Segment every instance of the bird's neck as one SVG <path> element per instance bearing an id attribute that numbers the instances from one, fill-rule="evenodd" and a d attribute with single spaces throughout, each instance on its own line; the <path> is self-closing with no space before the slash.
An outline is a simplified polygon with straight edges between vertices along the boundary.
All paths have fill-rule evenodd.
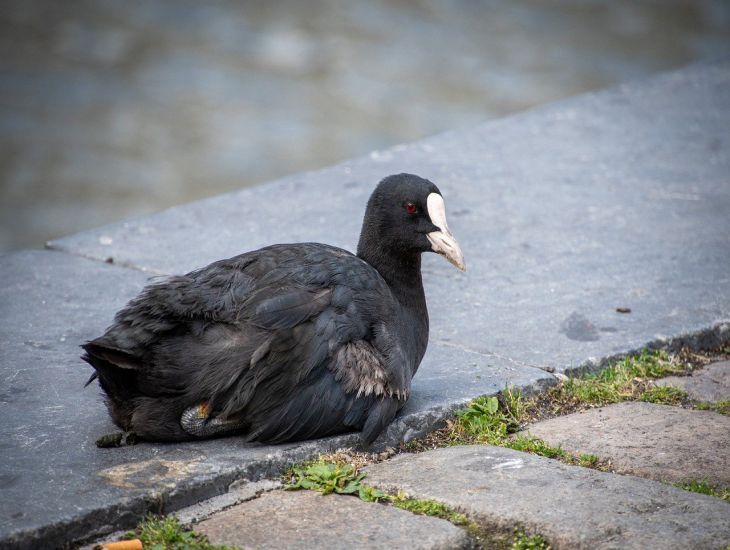
<path id="1" fill-rule="evenodd" d="M 421 252 L 405 253 L 378 246 L 368 246 L 368 242 L 361 241 L 358 246 L 357 255 L 377 270 L 390 287 L 394 295 L 403 306 L 420 310 L 426 313 L 425 298 L 421 273 Z"/>
<path id="2" fill-rule="evenodd" d="M 411 376 L 414 375 L 425 353 L 428 344 L 429 320 L 421 274 L 421 253 L 406 256 L 390 253 L 386 250 L 359 246 L 357 255 L 377 270 L 388 284 L 394 297 L 402 307 L 399 326 L 395 329 L 405 336 L 405 355 L 410 358 Z"/>

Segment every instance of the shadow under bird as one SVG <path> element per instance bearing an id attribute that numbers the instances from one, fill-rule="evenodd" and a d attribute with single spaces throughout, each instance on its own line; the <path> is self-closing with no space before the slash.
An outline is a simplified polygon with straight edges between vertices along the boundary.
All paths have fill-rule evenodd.
<path id="1" fill-rule="evenodd" d="M 113 325 L 102 336 L 84 344 L 84 359 L 96 369 L 89 382 L 98 377 L 112 420 L 124 431 L 98 440 L 100 447 L 143 441 L 181 441 L 236 434 L 250 441 L 273 443 L 317 438 L 359 429 L 364 445 L 371 444 L 408 400 L 412 380 L 427 349 L 429 322 L 421 274 L 421 252 L 438 252 L 458 268 L 465 269 L 462 251 L 447 226 L 443 196 L 431 181 L 406 173 L 383 178 L 368 201 L 356 255 L 340 248 L 318 243 L 278 244 L 216 262 L 183 276 L 175 276 L 148 286 L 115 316 Z"/>

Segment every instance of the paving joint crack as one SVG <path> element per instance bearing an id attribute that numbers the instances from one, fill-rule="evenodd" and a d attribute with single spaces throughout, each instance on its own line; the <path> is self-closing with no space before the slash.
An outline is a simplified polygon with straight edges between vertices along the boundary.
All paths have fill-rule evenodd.
<path id="1" fill-rule="evenodd" d="M 441 339 L 442 340 L 434 340 L 433 344 L 437 344 L 457 349 L 465 352 L 475 354 L 483 357 L 500 359 L 514 364 L 521 367 L 537 369 L 550 374 L 554 374 L 554 368 L 550 367 L 545 367 L 529 364 L 524 362 L 495 352 L 479 350 L 460 344 Z"/>
<path id="2" fill-rule="evenodd" d="M 144 268 L 129 262 L 108 261 L 108 259 L 102 259 L 94 255 L 84 253 L 56 246 L 53 242 L 49 242 L 44 246 L 43 250 L 64 254 L 71 256 L 80 258 L 101 264 L 119 267 L 125 269 L 146 274 L 152 277 L 159 276 L 168 277 L 172 274 L 162 271 L 152 268 Z"/>

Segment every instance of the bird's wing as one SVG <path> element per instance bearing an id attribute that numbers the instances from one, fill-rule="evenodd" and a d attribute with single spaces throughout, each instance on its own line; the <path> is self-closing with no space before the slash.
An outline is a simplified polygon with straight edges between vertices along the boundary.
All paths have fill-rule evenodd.
<path id="1" fill-rule="evenodd" d="M 173 276 L 149 285 L 135 298 L 116 314 L 114 322 L 103 335 L 89 342 L 83 346 L 89 356 L 98 358 L 122 368 L 133 369 L 144 368 L 153 346 L 168 337 L 185 331 L 201 333 L 210 323 L 234 323 L 237 311 L 236 304 L 251 292 L 254 285 L 254 277 L 246 271 L 257 261 L 257 253 L 250 253 L 210 265 L 204 269 L 181 276 Z"/>
<path id="2" fill-rule="evenodd" d="M 316 247 L 299 245 L 279 246 L 262 249 L 217 262 L 183 276 L 173 276 L 148 286 L 124 308 L 117 313 L 113 325 L 100 337 L 85 344 L 86 360 L 98 369 L 124 369 L 143 373 L 138 385 L 149 391 L 155 388 L 166 394 L 179 392 L 197 372 L 219 371 L 218 362 L 235 361 L 239 370 L 261 347 L 268 332 L 292 327 L 320 311 L 327 304 L 328 292 L 325 285 L 302 284 L 294 275 L 306 265 Z M 205 390 L 215 386 L 214 382 L 205 384 Z"/>
<path id="3" fill-rule="evenodd" d="M 344 425 L 363 430 L 363 438 L 369 443 L 390 422 L 407 398 L 410 385 L 410 371 L 401 344 L 384 319 L 394 319 L 398 307 L 387 285 L 373 269 L 356 257 L 322 254 L 316 264 L 306 266 L 292 278 L 299 284 L 320 284 L 326 272 L 327 286 L 316 292 L 309 290 L 278 292 L 271 298 L 264 289 L 252 297 L 244 309 L 246 321 L 268 331 L 268 337 L 252 357 L 249 369 L 240 370 L 236 382 L 217 394 L 216 406 L 224 418 L 245 418 L 250 424 L 252 438 L 274 442 L 297 438 L 302 439 L 342 431 Z"/>

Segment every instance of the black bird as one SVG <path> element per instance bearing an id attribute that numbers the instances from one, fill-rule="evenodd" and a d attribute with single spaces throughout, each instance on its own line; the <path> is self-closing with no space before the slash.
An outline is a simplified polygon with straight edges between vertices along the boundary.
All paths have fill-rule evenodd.
<path id="1" fill-rule="evenodd" d="M 411 381 L 427 348 L 429 322 L 421 274 L 421 252 L 436 251 L 463 271 L 465 262 L 458 244 L 447 227 L 443 197 L 434 183 L 414 175 L 400 173 L 381 180 L 368 201 L 356 255 L 329 245 L 314 243 L 278 244 L 216 262 L 183 276 L 175 276 L 148 286 L 120 312 L 104 335 L 83 345 L 84 359 L 96 369 L 89 382 L 98 377 L 112 419 L 125 433 L 99 439 L 100 447 L 132 442 L 127 436 L 150 441 L 181 441 L 238 433 L 248 440 L 272 443 L 321 437 L 359 429 L 364 443 L 368 446 L 393 419 L 409 398 Z"/>

